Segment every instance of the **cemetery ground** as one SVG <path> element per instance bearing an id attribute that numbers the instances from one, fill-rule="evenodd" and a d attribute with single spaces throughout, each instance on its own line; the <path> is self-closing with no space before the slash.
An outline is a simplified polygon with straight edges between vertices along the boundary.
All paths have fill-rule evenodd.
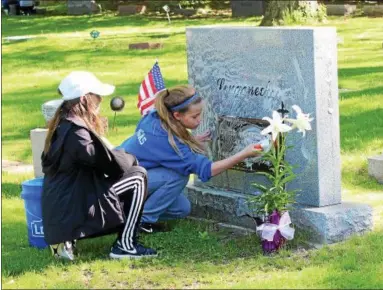
<path id="1" fill-rule="evenodd" d="M 332 18 L 324 25 L 337 27 L 339 40 L 338 49 L 342 175 L 342 200 L 369 203 L 374 209 L 374 230 L 366 235 L 319 249 L 307 249 L 301 232 L 280 254 L 270 257 L 262 256 L 258 238 L 253 235 L 239 235 L 211 224 L 189 220 L 171 222 L 173 231 L 141 237 L 144 244 L 160 250 L 160 258 L 140 261 L 112 261 L 107 256 L 115 236 L 80 241 L 78 259 L 71 263 L 53 259 L 48 250 L 37 250 L 28 246 L 24 207 L 20 195 L 22 182 L 33 177 L 32 173 L 2 173 L 2 288 L 348 288 L 383 288 L 383 187 L 367 175 L 367 157 L 383 153 L 383 22 L 381 18 Z M 136 102 L 139 85 L 157 57 L 167 87 L 187 82 L 185 26 L 213 24 L 219 22 L 225 25 L 258 25 L 259 18 L 235 19 L 231 18 L 175 20 L 169 26 L 166 20 L 136 17 L 117 17 L 103 16 L 3 18 L 2 87 L 2 159 L 33 163 L 29 135 L 31 129 L 44 126 L 40 104 L 58 97 L 56 91 L 58 82 L 70 71 L 84 69 L 95 72 L 102 80 L 116 85 L 115 96 L 123 96 L 126 102 L 125 110 L 117 114 L 115 129 L 113 129 L 113 113 L 109 107 L 110 97 L 106 97 L 102 105 L 102 113 L 109 118 L 108 138 L 116 145 L 132 134 L 139 117 Z M 136 42 L 161 42 L 164 46 L 159 50 L 128 50 L 129 44 Z M 26 35 L 37 37 L 22 41 L 9 41 L 4 37 Z M 92 29 L 100 31 L 100 37 L 94 40 L 88 35 Z"/>

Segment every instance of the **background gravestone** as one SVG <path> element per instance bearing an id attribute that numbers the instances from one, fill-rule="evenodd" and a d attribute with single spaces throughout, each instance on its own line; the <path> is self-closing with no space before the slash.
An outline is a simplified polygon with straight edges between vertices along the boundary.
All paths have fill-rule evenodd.
<path id="1" fill-rule="evenodd" d="M 326 8 L 327 15 L 339 15 L 343 16 L 352 14 L 356 12 L 356 5 L 344 4 L 328 4 L 327 3 Z"/>
<path id="2" fill-rule="evenodd" d="M 122 16 L 126 15 L 143 14 L 146 12 L 146 6 L 144 5 L 119 5 L 118 8 L 118 14 Z"/>
<path id="3" fill-rule="evenodd" d="M 337 70 L 337 36 L 334 28 L 282 28 L 248 27 L 197 27 L 186 29 L 189 83 L 199 91 L 206 101 L 203 122 L 196 133 L 201 133 L 208 129 L 214 132 L 213 139 L 209 146 L 209 155 L 215 161 L 228 157 L 243 149 L 247 145 L 262 139 L 260 132 L 266 125 L 261 117 L 271 116 L 272 111 L 281 108 L 282 101 L 289 111 L 295 103 L 315 118 L 312 124 L 313 129 L 303 139 L 297 131 L 289 134 L 288 143 L 295 146 L 287 152 L 286 158 L 291 164 L 299 166 L 295 171 L 299 176 L 289 184 L 289 189 L 302 189 L 301 193 L 297 200 L 300 208 L 291 213 L 294 223 L 313 232 L 313 242 L 330 243 L 344 239 L 352 233 L 365 231 L 371 227 L 372 219 L 371 209 L 367 205 L 341 204 L 340 167 L 340 149 Z M 246 198 L 255 192 L 254 182 L 267 182 L 254 172 L 265 166 L 260 160 L 251 160 L 215 177 L 205 184 L 197 179 L 187 188 L 186 192 L 193 204 L 193 215 L 208 217 L 233 224 L 253 227 L 253 221 L 245 215 L 251 213 L 246 203 Z"/>
<path id="4" fill-rule="evenodd" d="M 189 17 L 195 15 L 197 12 L 197 10 L 193 9 L 187 9 L 175 8 L 171 10 L 176 14 L 179 14 L 185 16 L 185 17 Z"/>
<path id="5" fill-rule="evenodd" d="M 368 158 L 368 172 L 370 176 L 377 179 L 378 182 L 383 184 L 383 154 L 379 155 L 371 157 Z"/>
<path id="6" fill-rule="evenodd" d="M 72 15 L 95 14 L 101 12 L 101 6 L 98 4 L 93 0 L 69 0 L 67 1 L 68 11 L 68 15 Z"/>
<path id="7" fill-rule="evenodd" d="M 146 49 L 158 49 L 163 48 L 163 43 L 151 43 L 146 42 L 142 43 L 135 43 L 129 44 L 129 49 L 143 50 Z"/>
<path id="8" fill-rule="evenodd" d="M 241 0 L 239 0 L 234 1 L 230 1 L 231 5 L 232 13 L 232 17 L 256 16 L 260 16 L 264 14 L 265 8 L 265 1 L 261 1 Z"/>
<path id="9" fill-rule="evenodd" d="M 42 171 L 41 159 L 41 155 L 44 149 L 45 141 L 47 135 L 48 129 L 44 128 L 37 128 L 30 131 L 30 138 L 32 146 L 33 166 L 35 179 L 36 178 L 45 176 L 44 175 Z"/>

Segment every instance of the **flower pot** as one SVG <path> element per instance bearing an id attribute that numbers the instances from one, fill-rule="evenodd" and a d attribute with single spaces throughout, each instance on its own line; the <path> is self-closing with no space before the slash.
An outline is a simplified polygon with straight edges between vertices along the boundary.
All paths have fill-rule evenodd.
<path id="1" fill-rule="evenodd" d="M 279 230 L 278 229 L 274 235 L 273 240 L 274 241 L 270 241 L 263 239 L 262 240 L 262 247 L 264 254 L 270 254 L 274 252 L 276 252 L 285 244 L 286 240 L 281 234 Z M 272 214 L 265 221 L 271 224 L 279 225 L 280 221 L 281 215 L 278 211 L 274 210 Z"/>

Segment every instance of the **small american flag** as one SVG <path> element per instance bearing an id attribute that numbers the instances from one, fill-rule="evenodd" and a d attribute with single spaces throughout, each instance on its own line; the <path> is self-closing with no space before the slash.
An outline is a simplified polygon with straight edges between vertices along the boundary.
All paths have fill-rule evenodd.
<path id="1" fill-rule="evenodd" d="M 150 110 L 154 108 L 155 94 L 160 91 L 165 89 L 164 83 L 158 62 L 156 62 L 153 67 L 145 78 L 141 84 L 138 97 L 138 102 L 137 106 L 139 109 L 142 115 L 146 115 Z"/>

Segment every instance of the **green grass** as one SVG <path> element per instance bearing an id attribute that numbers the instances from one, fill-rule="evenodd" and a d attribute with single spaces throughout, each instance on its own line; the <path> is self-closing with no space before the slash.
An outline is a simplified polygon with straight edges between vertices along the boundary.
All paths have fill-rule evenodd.
<path id="1" fill-rule="evenodd" d="M 160 258 L 151 260 L 137 261 L 112 261 L 106 257 L 115 236 L 108 236 L 95 239 L 80 241 L 78 259 L 73 263 L 53 259 L 46 250 L 28 248 L 23 204 L 19 198 L 21 182 L 32 177 L 31 175 L 11 175 L 3 173 L 3 177 L 2 268 L 2 281 L 4 289 L 15 288 L 165 288 L 313 288 L 374 288 L 379 289 L 383 284 L 383 266 L 381 258 L 383 254 L 383 231 L 376 231 L 361 237 L 354 237 L 345 242 L 315 250 L 304 250 L 301 246 L 301 233 L 279 255 L 272 257 L 262 256 L 258 238 L 253 235 L 245 236 L 238 236 L 227 230 L 220 229 L 213 224 L 190 221 L 177 221 L 172 223 L 173 231 L 142 237 L 143 242 L 160 250 Z"/>
<path id="2" fill-rule="evenodd" d="M 143 237 L 143 242 L 161 250 L 160 258 L 148 261 L 110 261 L 107 256 L 113 236 L 79 242 L 79 258 L 74 264 L 53 260 L 47 252 L 28 247 L 23 202 L 20 198 L 21 182 L 33 176 L 2 173 L 2 282 L 4 288 L 383 288 L 383 187 L 367 175 L 367 157 L 383 152 L 383 21 L 379 18 L 331 18 L 326 25 L 336 26 L 341 42 L 338 47 L 339 87 L 343 89 L 340 95 L 340 120 L 343 200 L 365 202 L 373 206 L 375 227 L 372 233 L 317 250 L 303 251 L 300 247 L 303 238 L 301 233 L 279 256 L 265 257 L 261 254 L 258 237 L 252 236 L 238 236 L 223 230 L 219 230 L 213 225 L 186 220 L 171 223 L 175 227 L 172 232 Z M 21 42 L 9 42 L 3 39 L 2 64 L 2 159 L 30 162 L 32 158 L 29 137 L 29 130 L 45 125 L 41 112 L 41 103 L 58 97 L 56 93 L 57 83 L 72 70 L 89 70 L 95 72 L 103 81 L 115 84 L 117 88 L 115 95 L 123 96 L 127 103 L 124 111 L 117 114 L 116 130 L 109 130 L 108 138 L 117 145 L 132 133 L 139 118 L 136 101 L 139 84 L 158 57 L 167 86 L 187 82 L 185 26 L 214 24 L 235 25 L 257 25 L 260 18 L 236 19 L 230 18 L 175 20 L 168 26 L 166 19 L 151 17 L 117 17 L 110 15 L 96 16 L 15 17 L 2 19 L 3 36 L 32 35 L 39 38 Z M 164 43 L 164 49 L 148 51 L 128 51 L 129 42 L 156 41 Z M 108 117 L 110 128 L 113 122 L 113 114 L 109 108 L 110 97 L 106 97 L 101 112 Z M 94 28 L 101 32 L 100 39 L 92 40 L 88 34 Z"/>
<path id="3" fill-rule="evenodd" d="M 139 116 L 135 106 L 138 85 L 157 57 L 168 86 L 187 82 L 185 26 L 217 23 L 228 25 L 255 25 L 260 22 L 255 18 L 235 20 L 229 18 L 176 20 L 169 26 L 165 19 L 158 18 L 130 17 L 116 17 L 112 15 L 105 16 L 12 18 L 3 18 L 3 36 L 32 35 L 40 38 L 17 43 L 3 41 L 3 135 L 3 156 L 7 159 L 31 162 L 32 155 L 28 138 L 29 130 L 45 124 L 40 112 L 41 103 L 56 97 L 56 85 L 70 70 L 83 69 L 96 72 L 103 80 L 111 82 L 117 85 L 116 95 L 121 95 L 127 100 L 127 106 L 124 112 L 118 114 L 116 130 L 110 132 L 108 137 L 117 144 L 132 133 Z M 348 91 L 340 93 L 340 113 L 343 187 L 349 190 L 358 192 L 364 189 L 375 191 L 380 190 L 380 184 L 368 177 L 366 156 L 382 153 L 383 143 L 382 109 L 383 67 L 382 49 L 383 25 L 380 19 L 357 18 L 353 19 L 335 18 L 325 25 L 336 26 L 342 43 L 339 44 L 339 87 Z M 164 43 L 164 48 L 160 50 L 144 51 L 129 51 L 128 46 L 130 42 L 157 41 Z M 110 99 L 106 98 L 103 109 L 112 124 L 113 116 L 107 105 Z M 94 40 L 90 39 L 89 32 L 94 29 L 101 31 L 101 38 Z"/>

